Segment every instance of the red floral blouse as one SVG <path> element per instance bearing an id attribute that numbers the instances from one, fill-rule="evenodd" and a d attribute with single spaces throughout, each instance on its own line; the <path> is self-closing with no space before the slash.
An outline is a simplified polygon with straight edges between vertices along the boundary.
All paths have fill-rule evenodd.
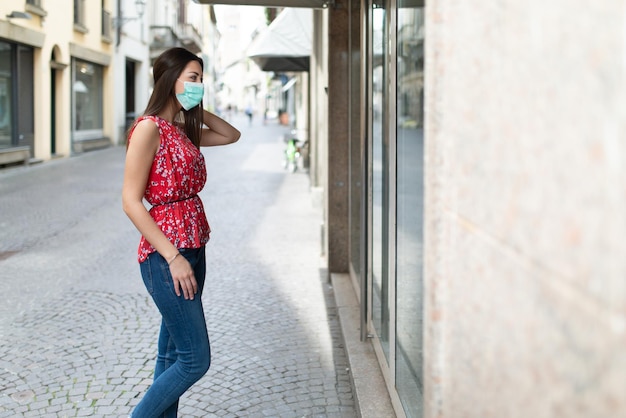
<path id="1" fill-rule="evenodd" d="M 177 248 L 200 248 L 209 241 L 210 229 L 202 202 L 198 195 L 205 185 L 207 175 L 204 156 L 180 128 L 166 120 L 156 116 L 145 116 L 137 120 L 149 119 L 153 120 L 159 128 L 160 138 L 160 145 L 151 167 L 144 198 L 152 207 L 149 211 L 152 217 L 172 244 Z M 142 236 L 140 242 L 138 250 L 138 259 L 140 263 L 146 260 L 149 255 L 157 250 Z"/>

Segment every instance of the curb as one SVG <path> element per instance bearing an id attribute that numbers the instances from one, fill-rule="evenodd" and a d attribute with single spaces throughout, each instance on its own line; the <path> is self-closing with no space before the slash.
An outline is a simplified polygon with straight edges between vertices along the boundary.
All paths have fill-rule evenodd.
<path id="1" fill-rule="evenodd" d="M 331 273 L 331 281 L 333 288 L 349 365 L 351 381 L 353 387 L 357 412 L 358 416 L 362 418 L 396 418 L 385 382 L 371 342 L 361 342 L 360 337 L 360 315 L 358 302 L 348 274 Z"/>

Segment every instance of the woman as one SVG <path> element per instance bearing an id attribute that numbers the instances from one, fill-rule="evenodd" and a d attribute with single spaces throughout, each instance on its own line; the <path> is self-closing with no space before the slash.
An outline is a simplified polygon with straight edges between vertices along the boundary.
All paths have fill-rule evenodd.
<path id="1" fill-rule="evenodd" d="M 205 276 L 205 245 L 208 241 L 210 230 L 199 194 L 206 182 L 206 166 L 199 146 L 214 146 L 234 143 L 240 138 L 240 132 L 228 123 L 201 107 L 203 94 L 202 73 L 203 63 L 200 58 L 183 48 L 171 48 L 158 57 L 153 66 L 154 89 L 143 116 L 139 117 L 129 132 L 122 197 L 124 211 L 142 235 L 138 252 L 141 274 L 146 287 L 162 316 L 153 384 L 131 414 L 132 418 L 155 417 L 177 417 L 178 398 L 207 372 L 210 364 L 210 349 L 201 299 Z M 144 197 L 152 206 L 149 212 L 143 204 Z"/>

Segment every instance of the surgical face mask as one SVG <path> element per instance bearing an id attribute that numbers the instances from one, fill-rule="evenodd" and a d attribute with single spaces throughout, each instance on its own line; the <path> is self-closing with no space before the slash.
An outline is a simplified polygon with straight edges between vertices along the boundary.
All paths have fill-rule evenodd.
<path id="1" fill-rule="evenodd" d="M 184 81 L 184 91 L 181 93 L 175 94 L 179 102 L 184 109 L 188 110 L 196 106 L 201 103 L 203 98 L 204 92 L 204 87 L 203 83 L 199 83 Z"/>

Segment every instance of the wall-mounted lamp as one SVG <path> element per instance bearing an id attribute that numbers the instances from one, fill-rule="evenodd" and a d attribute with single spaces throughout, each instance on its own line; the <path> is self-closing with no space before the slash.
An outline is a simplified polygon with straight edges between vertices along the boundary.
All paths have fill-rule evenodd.
<path id="1" fill-rule="evenodd" d="M 32 17 L 29 13 L 18 11 L 13 11 L 5 16 L 7 17 L 5 18 L 12 19 L 32 19 Z"/>
<path id="2" fill-rule="evenodd" d="M 121 8 L 118 12 L 119 16 L 112 19 L 112 23 L 114 28 L 119 28 L 126 23 L 130 21 L 141 19 L 145 11 L 146 5 L 146 0 L 135 0 L 135 4 L 137 16 L 133 17 L 125 17 L 121 15 Z"/>

